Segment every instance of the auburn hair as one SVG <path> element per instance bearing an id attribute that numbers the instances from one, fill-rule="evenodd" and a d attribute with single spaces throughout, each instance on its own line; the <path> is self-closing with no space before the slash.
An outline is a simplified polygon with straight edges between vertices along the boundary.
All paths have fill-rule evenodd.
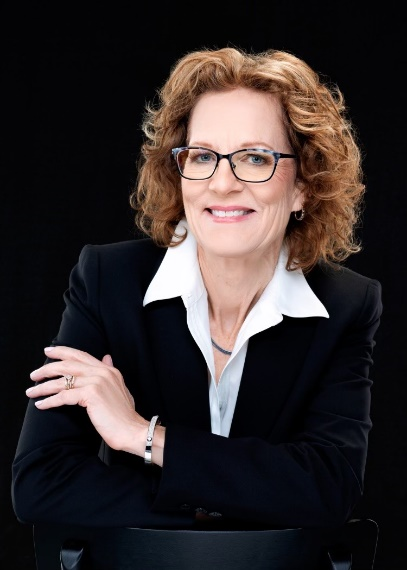
<path id="1" fill-rule="evenodd" d="M 138 228 L 162 247 L 176 246 L 179 241 L 172 242 L 177 224 L 185 216 L 181 191 L 181 179 L 170 149 L 186 145 L 189 116 L 197 101 L 204 93 L 222 91 L 243 87 L 266 93 L 277 95 L 282 106 L 289 141 L 297 158 L 297 179 L 304 191 L 304 208 L 307 215 L 299 222 L 292 215 L 287 226 L 285 238 L 289 253 L 287 269 L 291 270 L 299 267 L 307 272 L 321 259 L 330 262 L 340 262 L 362 248 L 354 233 L 360 217 L 365 189 L 361 164 L 361 155 L 355 129 L 347 113 L 343 95 L 338 86 L 328 83 L 303 60 L 286 51 L 270 50 L 259 53 L 249 53 L 234 47 L 226 47 L 221 49 L 205 49 L 188 53 L 179 59 L 172 68 L 168 79 L 158 91 L 155 102 L 147 103 L 142 121 L 143 141 L 139 160 L 136 184 L 130 195 L 130 203 L 135 212 L 135 221 Z"/>

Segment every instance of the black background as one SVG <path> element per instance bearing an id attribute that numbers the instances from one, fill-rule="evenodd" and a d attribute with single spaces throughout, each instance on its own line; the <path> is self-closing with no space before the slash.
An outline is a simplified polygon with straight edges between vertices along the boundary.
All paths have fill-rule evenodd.
<path id="1" fill-rule="evenodd" d="M 375 570 L 403 570 L 407 567 L 406 368 L 406 296 L 405 226 L 407 214 L 405 169 L 406 159 L 406 35 L 402 17 L 391 2 L 359 9 L 355 3 L 251 2 L 238 6 L 236 2 L 220 3 L 107 3 L 104 8 L 58 3 L 48 7 L 41 3 L 3 5 L 1 14 L 2 104 L 1 232 L 0 317 L 1 382 L 0 413 L 0 558 L 1 568 L 14 570 L 35 569 L 30 528 L 17 523 L 10 500 L 10 467 L 27 402 L 24 390 L 30 385 L 29 372 L 43 363 L 43 349 L 56 333 L 62 309 L 62 296 L 71 269 L 84 243 L 104 243 L 136 237 L 128 196 L 135 179 L 135 163 L 141 138 L 140 123 L 145 101 L 152 98 L 176 59 L 191 49 L 231 45 L 257 51 L 272 47 L 291 51 L 341 87 L 362 143 L 367 186 L 366 207 L 359 232 L 365 249 L 346 262 L 349 267 L 382 281 L 384 311 L 374 356 L 372 417 L 374 424 L 371 434 L 364 498 L 358 512 L 379 522 L 380 531 Z"/>

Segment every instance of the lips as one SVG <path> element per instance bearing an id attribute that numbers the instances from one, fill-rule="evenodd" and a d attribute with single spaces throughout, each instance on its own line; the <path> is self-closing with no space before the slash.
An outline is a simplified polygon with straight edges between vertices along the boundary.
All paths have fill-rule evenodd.
<path id="1" fill-rule="evenodd" d="M 213 216 L 218 217 L 235 217 L 247 215 L 254 210 L 228 210 L 208 209 L 208 210 Z"/>

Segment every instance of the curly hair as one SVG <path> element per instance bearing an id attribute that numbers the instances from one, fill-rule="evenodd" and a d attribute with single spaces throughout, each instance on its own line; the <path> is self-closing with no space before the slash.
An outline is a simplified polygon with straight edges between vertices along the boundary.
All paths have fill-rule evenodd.
<path id="1" fill-rule="evenodd" d="M 289 253 L 287 269 L 301 268 L 306 273 L 321 259 L 329 262 L 340 262 L 362 248 L 354 233 L 361 214 L 365 188 L 361 163 L 361 152 L 354 127 L 347 113 L 343 95 L 338 86 L 328 83 L 305 62 L 289 52 L 271 49 L 254 55 L 231 46 L 220 49 L 205 49 L 188 53 L 175 63 L 166 82 L 157 92 L 158 102 L 146 104 L 142 125 L 144 140 L 141 149 L 136 184 L 130 195 L 130 203 L 135 212 L 135 221 L 138 228 L 153 239 L 158 246 L 168 247 L 181 241 L 172 241 L 177 223 L 185 216 L 181 191 L 181 179 L 171 153 L 171 148 L 185 145 L 190 114 L 200 96 L 208 92 L 224 91 L 242 87 L 277 95 L 282 105 L 288 137 L 294 153 L 298 156 L 297 178 L 304 191 L 306 217 L 300 221 L 291 216 L 286 231 L 285 239 Z"/>

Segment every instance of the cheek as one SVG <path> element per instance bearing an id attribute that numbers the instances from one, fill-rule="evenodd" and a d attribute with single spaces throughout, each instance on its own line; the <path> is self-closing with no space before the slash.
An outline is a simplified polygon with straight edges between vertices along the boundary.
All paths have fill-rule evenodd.
<path id="1" fill-rule="evenodd" d="M 189 182 L 188 180 L 183 179 L 181 185 L 182 201 L 183 199 L 184 204 L 188 203 L 192 203 L 194 199 L 196 199 L 197 196 L 196 189 L 195 190 L 190 187 Z"/>
<path id="2" fill-rule="evenodd" d="M 258 202 L 263 208 L 277 210 L 291 209 L 291 206 L 294 200 L 294 191 L 284 186 L 277 185 L 272 188 L 265 191 L 261 197 L 259 196 Z"/>
<path id="3" fill-rule="evenodd" d="M 184 179 L 181 179 L 181 192 L 182 200 L 185 201 L 186 199 L 187 193 L 185 189 Z"/>
<path id="4" fill-rule="evenodd" d="M 301 209 L 295 207 L 296 203 L 302 203 L 301 197 L 301 193 L 295 185 L 294 182 L 288 183 L 282 179 L 281 184 L 277 184 L 272 195 L 270 197 L 269 203 L 273 205 L 278 205 L 282 207 L 287 208 L 290 212 L 294 209 Z"/>
<path id="5" fill-rule="evenodd" d="M 182 201 L 185 215 L 187 215 L 188 212 L 190 208 L 190 203 L 189 201 L 188 194 L 184 192 L 182 192 Z"/>
<path id="6" fill-rule="evenodd" d="M 185 217 L 186 217 L 190 223 L 197 209 L 198 200 L 197 199 L 196 193 L 191 192 L 189 189 L 182 187 L 182 199 Z"/>
<path id="7" fill-rule="evenodd" d="M 182 199 L 185 211 L 188 210 L 191 212 L 198 212 L 204 210 L 204 205 L 206 201 L 207 189 L 203 184 L 201 185 L 196 181 L 191 182 L 185 179 L 184 178 L 181 184 L 181 191 Z"/>

